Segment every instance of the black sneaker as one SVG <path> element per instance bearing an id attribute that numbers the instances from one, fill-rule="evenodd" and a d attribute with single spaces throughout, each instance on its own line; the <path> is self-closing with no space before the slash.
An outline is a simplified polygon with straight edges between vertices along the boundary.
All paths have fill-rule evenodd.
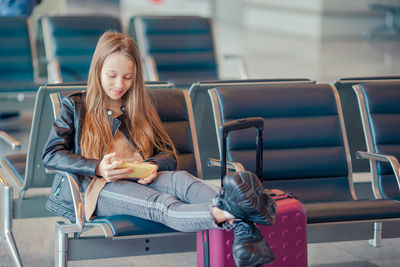
<path id="1" fill-rule="evenodd" d="M 232 250 L 233 256 L 235 262 L 238 267 L 247 266 L 261 266 L 265 264 L 269 264 L 275 260 L 275 256 L 259 230 L 254 223 L 244 221 L 240 219 L 235 219 L 232 225 L 224 222 L 224 228 L 227 230 L 233 230 L 234 236 L 234 242 L 232 246 Z"/>
<path id="2" fill-rule="evenodd" d="M 264 191 L 263 187 L 257 176 L 253 173 L 248 171 L 243 171 L 226 175 L 223 179 L 223 187 L 216 199 L 215 205 L 219 208 L 227 211 L 237 218 L 252 221 L 259 224 L 269 225 L 273 224 L 276 210 L 276 203 L 274 199 Z"/>

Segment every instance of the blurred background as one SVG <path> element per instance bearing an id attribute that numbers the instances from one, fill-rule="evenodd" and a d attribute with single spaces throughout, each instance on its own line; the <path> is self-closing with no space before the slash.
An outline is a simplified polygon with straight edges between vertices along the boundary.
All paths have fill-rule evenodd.
<path id="1" fill-rule="evenodd" d="M 398 74 L 400 69 L 399 32 L 390 28 L 390 19 L 383 9 L 373 8 L 373 4 L 399 5 L 400 1 L 394 0 L 334 0 L 296 1 L 292 0 L 99 0 L 44 0 L 33 10 L 32 19 L 34 20 L 43 15 L 54 14 L 79 14 L 98 13 L 114 15 L 120 17 L 123 27 L 127 28 L 129 19 L 133 16 L 144 15 L 198 15 L 212 18 L 214 22 L 214 34 L 218 57 L 228 53 L 235 53 L 243 56 L 247 64 L 250 78 L 306 77 L 321 82 L 329 82 L 346 77 L 392 75 Z M 238 69 L 232 68 L 224 60 L 220 60 L 221 77 L 232 77 Z M 395 16 L 396 24 L 400 17 Z M 374 30 L 385 25 L 379 31 Z"/>

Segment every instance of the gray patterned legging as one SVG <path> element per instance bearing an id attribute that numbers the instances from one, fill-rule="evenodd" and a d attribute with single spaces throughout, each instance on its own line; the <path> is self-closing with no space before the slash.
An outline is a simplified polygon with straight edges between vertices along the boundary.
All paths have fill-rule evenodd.
<path id="1" fill-rule="evenodd" d="M 96 214 L 99 216 L 122 215 L 130 215 L 139 217 L 161 223 L 179 231 L 186 232 L 194 232 L 200 230 L 207 229 L 218 228 L 211 213 L 212 199 L 215 198 L 219 190 L 217 186 L 209 185 L 202 180 L 193 176 L 185 171 L 165 171 L 159 173 L 157 178 L 151 184 L 145 185 L 130 181 L 120 181 L 107 183 L 101 192 L 98 200 Z"/>

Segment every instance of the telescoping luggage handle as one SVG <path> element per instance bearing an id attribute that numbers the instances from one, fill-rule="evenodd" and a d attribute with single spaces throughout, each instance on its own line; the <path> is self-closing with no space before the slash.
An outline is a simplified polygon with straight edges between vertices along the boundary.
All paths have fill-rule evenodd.
<path id="1" fill-rule="evenodd" d="M 262 183 L 263 154 L 262 152 L 263 150 L 263 134 L 264 122 L 263 118 L 259 117 L 253 117 L 247 118 L 239 119 L 225 123 L 219 128 L 220 132 L 222 141 L 221 166 L 221 181 L 226 174 L 227 160 L 227 139 L 228 135 L 231 131 L 240 130 L 248 128 L 255 127 L 257 132 L 256 143 L 257 148 L 256 153 L 256 169 L 257 175 Z"/>
<path id="2" fill-rule="evenodd" d="M 256 143 L 257 147 L 256 156 L 256 168 L 258 177 L 262 180 L 262 160 L 263 162 L 262 153 L 263 141 L 262 132 L 264 127 L 264 123 L 263 118 L 259 117 L 248 118 L 240 119 L 228 122 L 220 126 L 220 130 L 222 142 L 221 165 L 221 186 L 223 185 L 222 182 L 223 177 L 226 175 L 227 157 L 226 144 L 228 134 L 232 131 L 244 129 L 254 127 L 257 129 L 257 136 Z M 203 267 L 210 267 L 209 254 L 209 230 L 203 230 L 202 233 L 203 255 Z"/>

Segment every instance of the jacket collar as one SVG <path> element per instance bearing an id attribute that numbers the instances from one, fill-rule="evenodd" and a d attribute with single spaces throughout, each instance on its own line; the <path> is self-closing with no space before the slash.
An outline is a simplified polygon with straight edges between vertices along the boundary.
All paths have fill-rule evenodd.
<path id="1" fill-rule="evenodd" d="M 107 111 L 108 118 L 111 126 L 112 128 L 112 135 L 114 136 L 118 130 L 121 125 L 121 120 L 123 120 L 125 115 L 125 108 L 123 105 L 121 108 L 122 113 L 119 117 L 115 118 L 113 116 L 113 111 L 109 109 Z"/>

